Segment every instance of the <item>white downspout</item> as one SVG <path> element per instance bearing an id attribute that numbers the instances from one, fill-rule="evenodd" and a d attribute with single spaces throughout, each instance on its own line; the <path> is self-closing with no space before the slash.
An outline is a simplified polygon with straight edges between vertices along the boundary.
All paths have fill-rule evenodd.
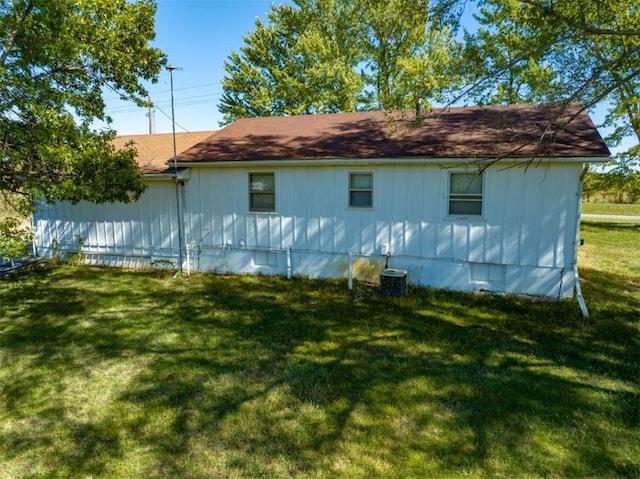
<path id="1" fill-rule="evenodd" d="M 186 247 L 186 276 L 189 277 L 190 275 L 190 256 L 191 242 L 187 242 Z"/>
<path id="2" fill-rule="evenodd" d="M 348 289 L 351 290 L 353 289 L 353 256 L 351 252 L 349 252 L 348 255 Z"/>
<path id="3" fill-rule="evenodd" d="M 588 319 L 589 317 L 589 313 L 583 296 L 581 290 L 580 282 L 578 272 L 577 263 L 574 266 L 574 274 L 575 282 L 576 294 L 583 318 Z"/>
<path id="4" fill-rule="evenodd" d="M 286 250 L 286 277 L 289 281 L 292 277 L 292 269 L 291 250 L 291 246 L 288 246 Z"/>
<path id="5" fill-rule="evenodd" d="M 32 240 L 32 253 L 34 257 L 38 257 L 38 250 L 36 234 L 36 228 L 35 213 L 30 214 L 30 223 L 31 231 L 33 235 Z"/>
<path id="6" fill-rule="evenodd" d="M 588 163 L 585 163 L 581 174 L 579 178 L 579 188 L 577 198 L 577 219 L 573 266 L 574 277 L 576 294 L 583 318 L 588 319 L 589 314 L 581 289 L 577 263 L 578 255 L 581 216 L 581 208 L 583 188 L 583 180 L 589 168 Z"/>

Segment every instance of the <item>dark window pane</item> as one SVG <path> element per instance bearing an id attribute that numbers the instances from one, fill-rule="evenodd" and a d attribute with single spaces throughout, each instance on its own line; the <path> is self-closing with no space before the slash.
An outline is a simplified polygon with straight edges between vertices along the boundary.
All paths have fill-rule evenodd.
<path id="1" fill-rule="evenodd" d="M 372 207 L 372 191 L 350 191 L 350 207 Z"/>
<path id="2" fill-rule="evenodd" d="M 482 200 L 462 200 L 450 199 L 449 204 L 449 215 L 471 215 L 478 216 L 482 214 Z"/>
<path id="3" fill-rule="evenodd" d="M 251 196 L 251 211 L 275 211 L 275 195 L 271 193 L 252 193 Z"/>

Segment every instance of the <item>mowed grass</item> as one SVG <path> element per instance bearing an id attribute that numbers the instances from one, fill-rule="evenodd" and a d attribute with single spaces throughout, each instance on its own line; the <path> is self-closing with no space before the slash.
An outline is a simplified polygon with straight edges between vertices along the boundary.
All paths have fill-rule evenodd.
<path id="1" fill-rule="evenodd" d="M 596 201 L 589 202 L 583 201 L 582 204 L 582 213 L 590 214 L 619 215 L 640 216 L 640 203 L 629 204 L 600 202 Z"/>
<path id="2" fill-rule="evenodd" d="M 640 317 L 640 223 L 603 223 L 583 221 L 581 228 L 581 237 L 585 242 L 579 249 L 579 268 L 587 298 L 593 302 L 593 307 L 597 309 L 626 309 L 629 305 Z M 640 363 L 637 370 L 640 374 Z"/>
<path id="3" fill-rule="evenodd" d="M 239 276 L 198 275 L 182 281 L 171 281 L 166 273 L 66 267 L 44 268 L 0 279 L 0 477 L 7 478 L 414 478 L 503 477 L 592 478 L 637 477 L 640 456 L 638 365 L 638 326 L 640 299 L 638 284 L 640 231 L 636 226 L 591 225 L 584 226 L 581 259 L 584 292 L 592 315 L 582 320 L 576 301 L 540 302 L 516 298 L 461 294 L 414 288 L 404 298 L 385 298 L 363 284 L 348 292 L 345 282 Z"/>

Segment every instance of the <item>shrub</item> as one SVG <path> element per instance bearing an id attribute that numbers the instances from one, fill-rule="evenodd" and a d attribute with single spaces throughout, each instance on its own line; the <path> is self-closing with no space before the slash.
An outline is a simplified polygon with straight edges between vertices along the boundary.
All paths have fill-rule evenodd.
<path id="1" fill-rule="evenodd" d="M 27 254 L 29 250 L 29 245 L 33 238 L 32 232 L 27 228 L 21 225 L 20 220 L 15 217 L 8 217 L 0 220 L 0 255 L 6 259 L 13 259 Z"/>

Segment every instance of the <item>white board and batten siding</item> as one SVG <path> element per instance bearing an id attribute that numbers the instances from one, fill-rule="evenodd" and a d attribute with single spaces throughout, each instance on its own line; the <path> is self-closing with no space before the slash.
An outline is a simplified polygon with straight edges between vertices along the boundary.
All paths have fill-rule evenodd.
<path id="1" fill-rule="evenodd" d="M 300 166 L 193 168 L 185 193 L 185 228 L 193 249 L 190 260 L 192 269 L 249 273 L 284 274 L 289 247 L 292 273 L 310 277 L 343 277 L 347 276 L 348 254 L 352 254 L 354 276 L 375 282 L 388 261 L 389 267 L 407 270 L 410 283 L 460 290 L 484 290 L 569 298 L 573 293 L 573 272 L 581 163 L 555 163 L 525 168 L 501 165 L 489 167 L 484 174 L 483 215 L 478 218 L 452 218 L 447 215 L 449 173 L 460 168 L 411 164 L 347 166 Z M 275 173 L 276 211 L 271 213 L 253 213 L 249 211 L 248 173 L 262 171 Z M 373 208 L 348 208 L 349 172 L 373 173 Z"/>
<path id="2" fill-rule="evenodd" d="M 171 180 L 159 181 L 149 181 L 149 188 L 137 202 L 131 204 L 115 203 L 95 204 L 84 201 L 74 205 L 62 201 L 53 205 L 42 204 L 34 218 L 37 254 L 45 257 L 66 256 L 70 253 L 82 253 L 86 263 L 100 265 L 138 267 L 175 263 L 179 246 L 176 207 L 175 187 Z"/>
<path id="3" fill-rule="evenodd" d="M 190 270 L 246 273 L 285 274 L 289 263 L 292 274 L 310 277 L 347 277 L 350 254 L 355 278 L 376 282 L 387 261 L 389 267 L 407 270 L 410 283 L 460 290 L 483 290 L 555 297 L 572 297 L 581 162 L 555 162 L 525 169 L 502 164 L 489 167 L 484 173 L 482 217 L 454 218 L 447 216 L 449 173 L 461 168 L 422 164 L 294 165 L 193 167 L 183 190 L 184 243 L 189 250 L 184 258 Z M 47 256 L 81 250 L 87 263 L 121 266 L 160 265 L 178 261 L 179 247 L 175 184 L 170 180 L 149 182 L 148 190 L 136 204 L 60 204 L 42 207 L 35 218 L 38 255 Z M 275 179 L 275 212 L 257 213 L 249 212 L 249 172 L 273 172 Z M 349 173 L 364 172 L 373 174 L 373 206 L 369 208 L 349 208 Z"/>

